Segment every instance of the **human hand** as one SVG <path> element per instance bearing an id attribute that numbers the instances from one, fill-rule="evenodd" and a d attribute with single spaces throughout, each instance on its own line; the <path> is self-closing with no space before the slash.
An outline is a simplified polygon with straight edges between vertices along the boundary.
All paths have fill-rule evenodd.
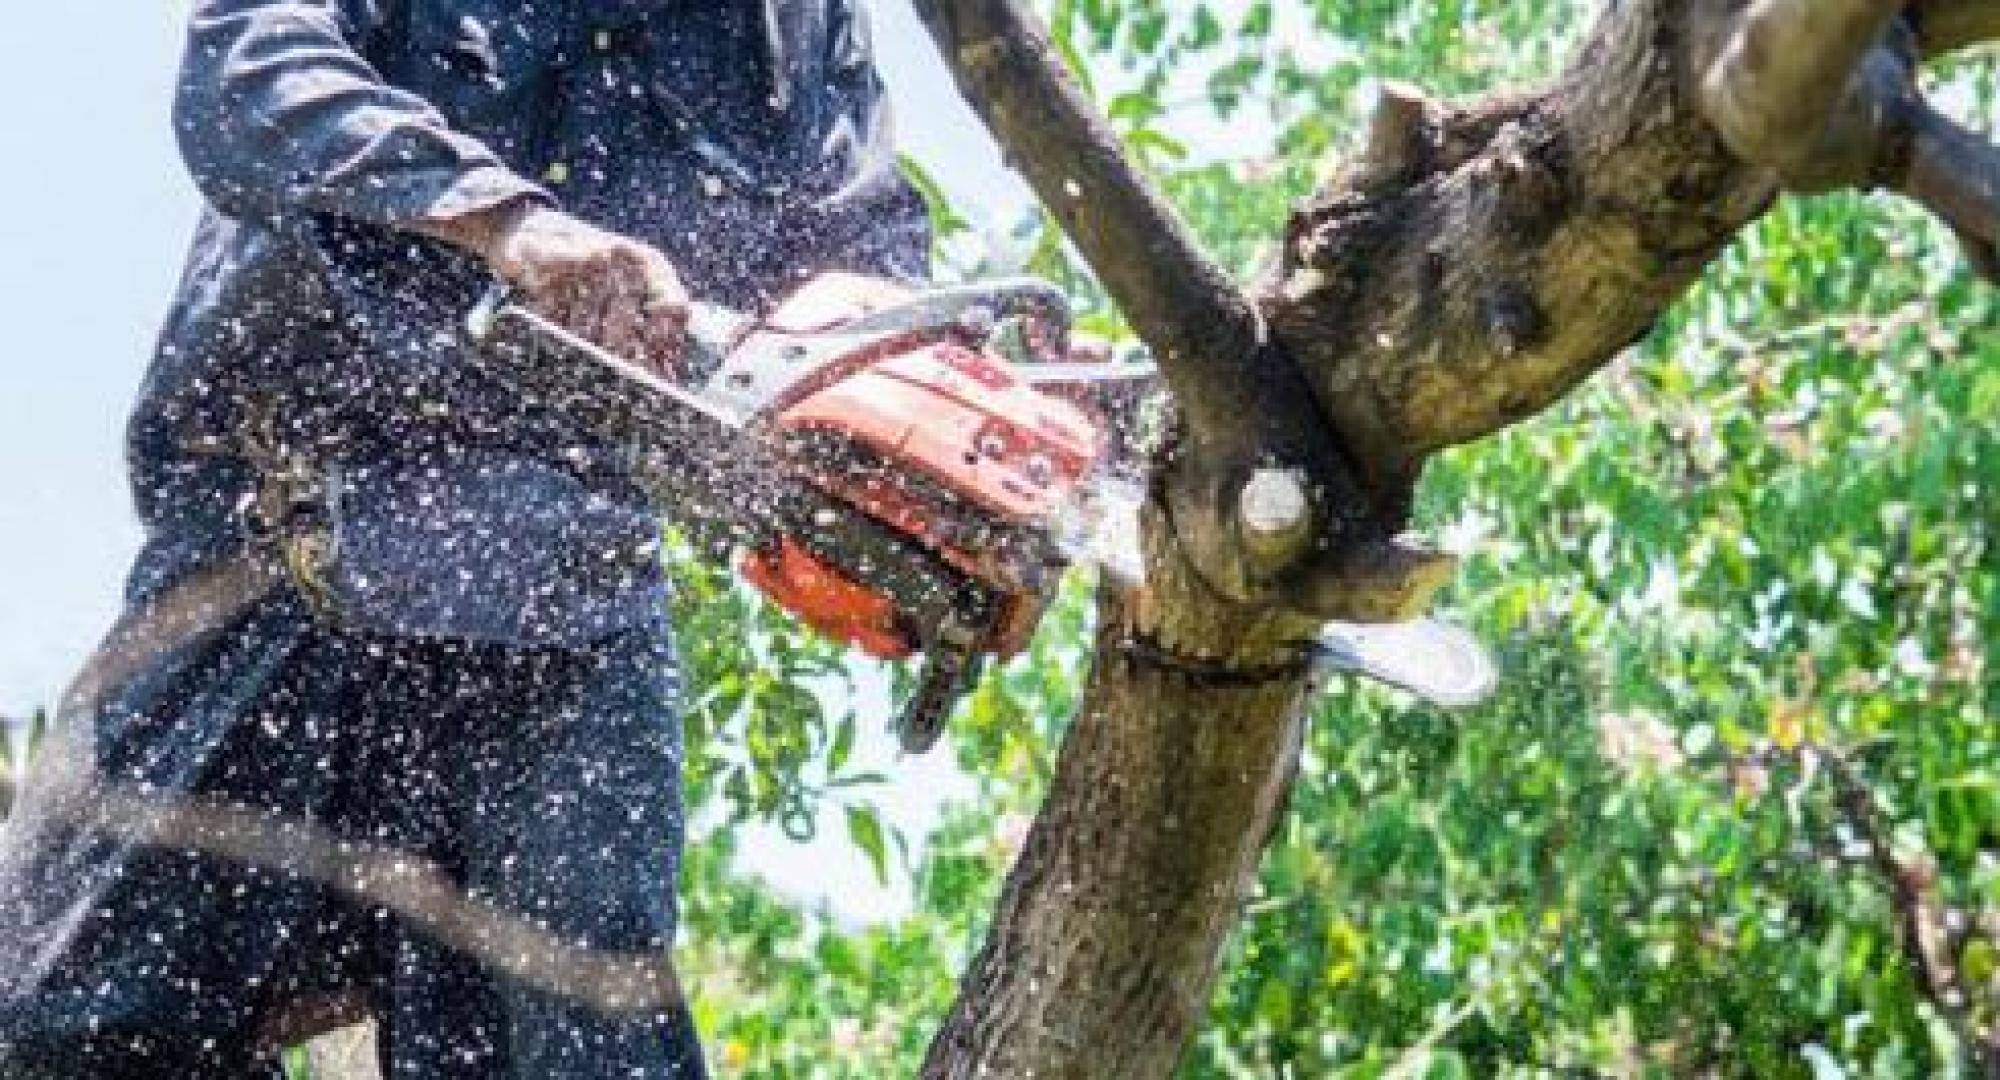
<path id="1" fill-rule="evenodd" d="M 475 219 L 461 219 L 427 230 L 470 250 L 485 260 L 495 273 L 521 291 L 528 306 L 571 331 L 620 356 L 643 364 L 672 377 L 685 339 L 689 297 L 669 260 L 654 248 L 539 204 L 506 207 Z"/>

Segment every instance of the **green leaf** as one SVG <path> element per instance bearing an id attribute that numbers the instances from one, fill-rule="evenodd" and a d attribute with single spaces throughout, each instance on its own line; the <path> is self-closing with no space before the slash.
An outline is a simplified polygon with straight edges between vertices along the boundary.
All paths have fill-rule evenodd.
<path id="1" fill-rule="evenodd" d="M 846 808 L 846 823 L 850 839 L 869 859 L 879 882 L 888 884 L 888 856 L 885 834 L 877 809 L 869 805 L 851 805 Z"/>
<path id="2" fill-rule="evenodd" d="M 1136 125 L 1145 123 L 1162 115 L 1163 111 L 1156 94 L 1140 90 L 1122 93 L 1114 97 L 1106 108 L 1107 115 L 1112 119 Z"/>
<path id="3" fill-rule="evenodd" d="M 1185 49 L 1196 52 L 1205 51 L 1219 44 L 1223 35 L 1223 26 L 1210 6 L 1205 3 L 1196 7 L 1192 24 L 1182 39 Z"/>
<path id="4" fill-rule="evenodd" d="M 900 155 L 898 159 L 900 171 L 917 191 L 928 209 L 934 237 L 940 241 L 970 231 L 970 222 L 956 211 L 942 187 L 922 164 L 909 155 Z"/>
<path id="5" fill-rule="evenodd" d="M 834 739 L 828 751 L 827 772 L 836 777 L 842 772 L 850 759 L 857 738 L 857 722 L 853 713 L 849 712 L 840 719 Z"/>

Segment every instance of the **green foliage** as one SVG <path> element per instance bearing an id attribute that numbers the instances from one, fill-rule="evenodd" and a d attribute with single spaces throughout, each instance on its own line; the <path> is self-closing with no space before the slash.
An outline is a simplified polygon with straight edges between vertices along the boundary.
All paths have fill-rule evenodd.
<path id="1" fill-rule="evenodd" d="M 1869 853 L 1869 821 L 1912 867 L 1935 863 L 1933 897 L 1968 929 L 1947 947 L 1975 988 L 1994 979 L 2000 903 L 2000 749 L 1992 719 L 2000 675 L 1987 642 L 2000 639 L 2000 542 L 1990 486 L 2000 467 L 2000 297 L 1964 274 L 1952 244 L 1919 215 L 1886 199 L 1789 200 L 1748 233 L 1646 340 L 1555 411 L 1435 465 L 1421 494 L 1422 523 L 1470 552 L 1451 604 L 1504 655 L 1506 690 L 1479 712 L 1449 717 L 1372 688 L 1339 688 L 1317 708 L 1301 780 L 1185 1071 L 1189 1077 L 1465 1076 L 1552 1073 L 1934 1076 L 1961 1066 L 1966 1048 L 1909 966 L 1887 877 Z M 725 805 L 727 821 L 812 813 L 831 796 L 874 865 L 914 884 L 916 912 L 890 925 L 855 929 L 785 904 L 731 875 L 732 831 L 719 829 L 691 860 L 684 966 L 724 1072 L 777 1078 L 909 1075 L 950 998 L 1048 775 L 1087 660 L 1089 604 L 1081 586 L 1067 594 L 1028 657 L 990 682 L 954 723 L 949 743 L 977 786 L 908 865 L 844 779 L 841 657 L 800 638 L 723 578 L 699 576 L 682 596 L 691 664 L 696 805 Z M 1358 137 L 1374 78 L 1404 78 L 1446 95 L 1520 86 L 1550 72 L 1586 21 L 1581 0 L 1178 4 L 1054 0 L 1053 38 L 1213 250 L 1248 275 L 1269 262 L 1289 204 L 1312 189 Z M 1100 333 L 1120 324 L 1046 221 L 1030 268 L 1070 285 Z M 1946 72 L 1983 111 L 1994 99 L 1992 64 L 1967 61 Z M 1868 821 L 1838 797 L 1834 763 L 1847 762 L 1868 787 Z M 1990 1027 L 1993 1005 L 1975 999 L 1965 1023 Z"/>
<path id="2" fill-rule="evenodd" d="M 805 631 L 726 570 L 675 551 L 675 622 L 686 684 L 687 794 L 689 806 L 721 812 L 724 830 L 755 820 L 775 823 L 793 840 L 806 843 L 817 834 L 819 808 L 830 797 L 846 797 L 883 782 L 879 775 L 849 769 L 858 720 L 853 709 L 856 673 L 838 647 Z M 855 818 L 873 816 L 862 807 L 849 813 L 850 834 L 856 831 Z M 877 822 L 873 835 L 878 844 L 883 836 Z"/>

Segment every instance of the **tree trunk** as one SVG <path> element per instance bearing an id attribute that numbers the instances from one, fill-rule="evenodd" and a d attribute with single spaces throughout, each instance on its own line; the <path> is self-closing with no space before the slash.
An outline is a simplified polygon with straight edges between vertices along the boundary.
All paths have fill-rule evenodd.
<path id="1" fill-rule="evenodd" d="M 1159 628 L 1143 628 L 1132 598 L 1106 594 L 1089 689 L 1063 746 L 1056 778 L 1013 871 L 991 933 L 934 1045 L 923 1075 L 934 1080 L 977 1077 L 1157 1077 L 1169 1074 L 1207 1007 L 1219 959 L 1296 770 L 1310 681 L 1297 663 L 1280 655 L 1261 670 L 1188 665 L 1151 650 Z M 1242 639 L 1265 629 L 1224 617 L 1212 606 L 1190 606 L 1169 633 Z"/>

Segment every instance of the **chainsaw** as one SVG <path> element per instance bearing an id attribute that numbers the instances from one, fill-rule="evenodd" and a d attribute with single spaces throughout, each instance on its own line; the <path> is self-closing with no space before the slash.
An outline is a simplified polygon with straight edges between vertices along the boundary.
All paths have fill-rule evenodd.
<path id="1" fill-rule="evenodd" d="M 1143 578 L 1138 525 L 1144 490 L 1130 465 L 1133 410 L 1157 376 L 1146 361 L 1073 360 L 1068 301 L 1046 281 L 1020 279 L 918 291 L 882 280 L 835 273 L 814 278 L 765 316 L 699 303 L 691 306 L 686 345 L 673 378 L 608 352 L 523 306 L 496 287 L 467 318 L 479 364 L 517 393 L 626 454 L 638 484 L 702 552 L 735 559 L 746 581 L 811 628 L 887 661 L 920 658 L 914 692 L 892 725 L 904 751 L 918 754 L 934 746 L 955 703 L 976 684 L 986 664 L 1024 649 L 1068 567 L 1082 562 L 1134 585 Z M 1481 702 L 1495 685 L 1495 669 L 1477 640 L 1456 627 L 1422 618 L 1406 624 L 1329 626 L 1314 649 L 1326 670 L 1357 672 L 1454 708 Z"/>

